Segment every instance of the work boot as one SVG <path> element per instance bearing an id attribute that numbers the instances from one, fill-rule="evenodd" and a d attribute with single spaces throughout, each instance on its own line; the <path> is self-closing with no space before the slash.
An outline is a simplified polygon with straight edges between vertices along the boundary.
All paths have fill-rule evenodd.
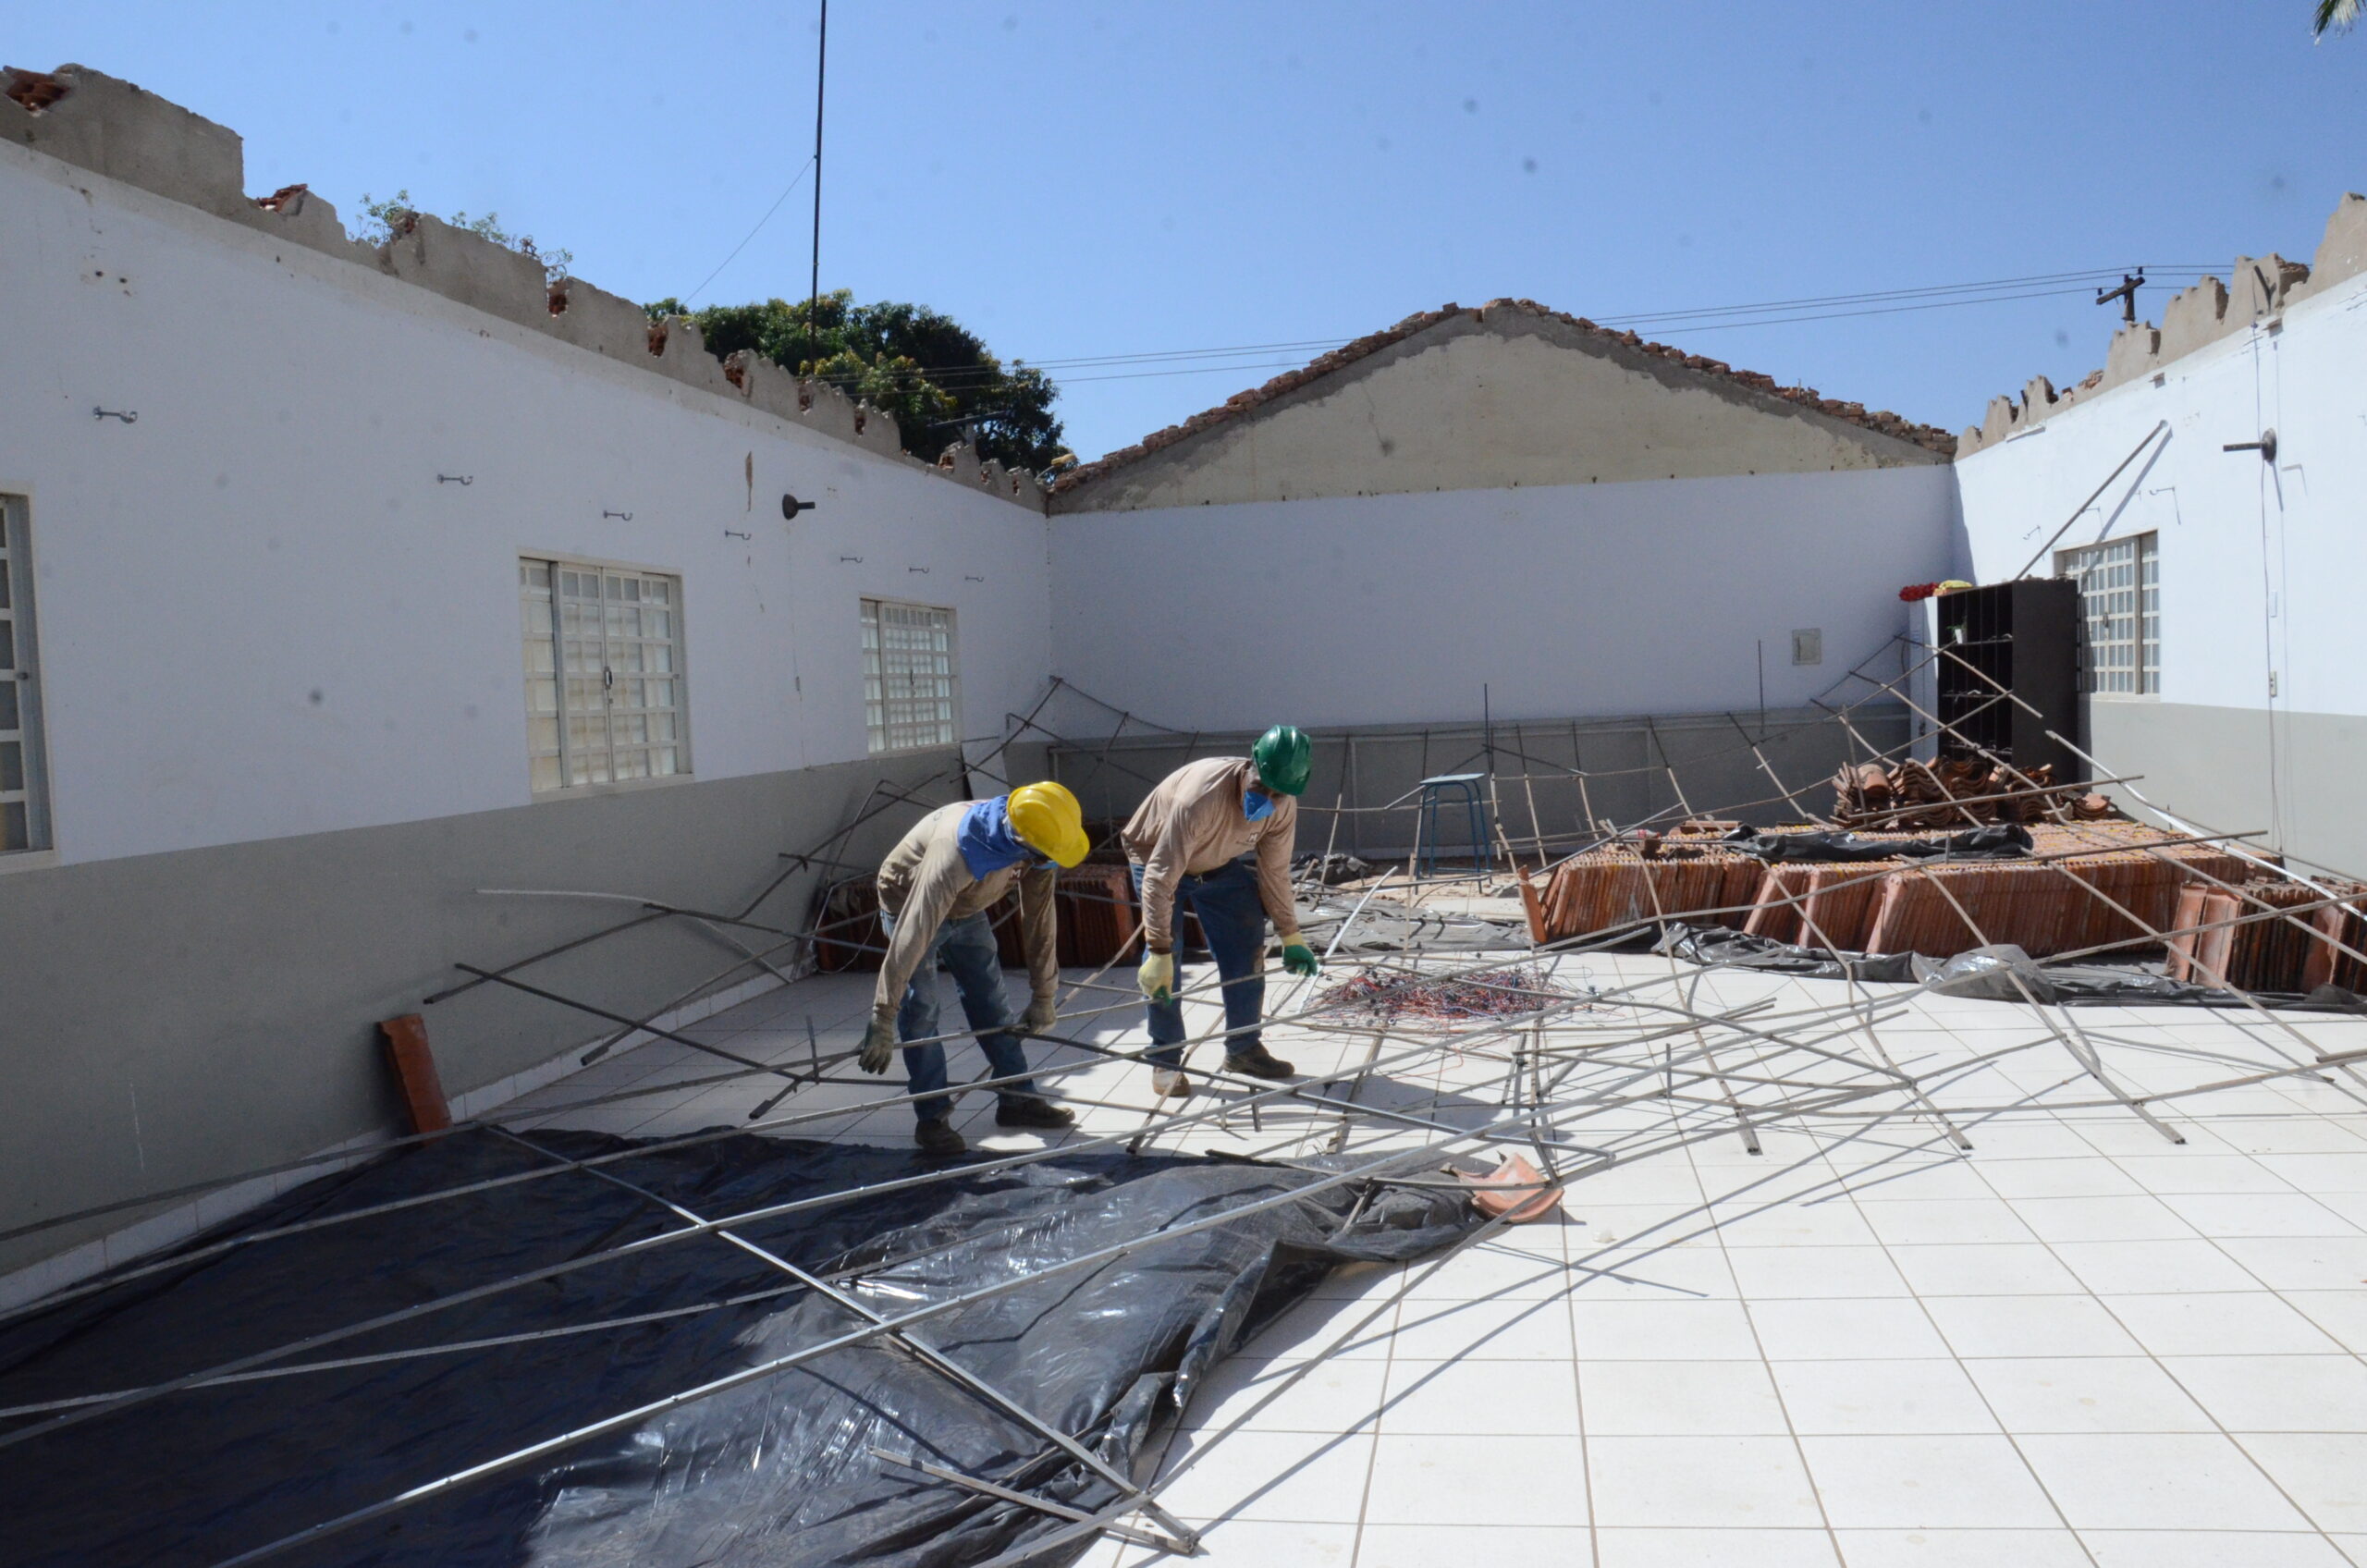
<path id="1" fill-rule="evenodd" d="M 1036 1096 L 1014 1096 L 1000 1098 L 996 1118 L 998 1126 L 1057 1131 L 1073 1127 L 1075 1120 L 1073 1111 Z"/>
<path id="2" fill-rule="evenodd" d="M 1224 1069 L 1231 1073 L 1269 1080 L 1284 1080 L 1293 1076 L 1294 1071 L 1292 1063 L 1270 1055 L 1260 1044 L 1249 1052 L 1227 1056 Z"/>
<path id="3" fill-rule="evenodd" d="M 1181 1070 L 1168 1068 L 1153 1068 L 1152 1084 L 1156 1095 L 1164 1097 L 1187 1097 L 1193 1091 L 1190 1080 Z"/>
<path id="4" fill-rule="evenodd" d="M 965 1152 L 966 1145 L 960 1133 L 951 1128 L 949 1119 L 938 1119 L 917 1122 L 914 1133 L 914 1142 L 926 1156 L 940 1158 L 957 1157 Z"/>

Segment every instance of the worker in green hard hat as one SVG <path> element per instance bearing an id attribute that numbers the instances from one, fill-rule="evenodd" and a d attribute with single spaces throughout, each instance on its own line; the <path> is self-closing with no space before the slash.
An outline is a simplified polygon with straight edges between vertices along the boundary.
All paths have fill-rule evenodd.
<path id="1" fill-rule="evenodd" d="M 1146 950 L 1137 976 L 1147 1006 L 1154 1088 L 1164 1096 L 1191 1092 L 1180 1064 L 1186 1030 L 1176 993 L 1175 929 L 1179 906 L 1196 913 L 1221 980 L 1226 1025 L 1225 1071 L 1274 1081 L 1292 1076 L 1292 1065 L 1267 1052 L 1260 1037 L 1266 924 L 1269 920 L 1282 939 L 1284 968 L 1294 975 L 1313 976 L 1320 965 L 1299 931 L 1290 884 L 1298 799 L 1310 779 L 1312 745 L 1306 734 L 1293 726 L 1275 726 L 1258 739 L 1249 758 L 1215 758 L 1190 763 L 1161 780 L 1129 820 L 1122 835 L 1142 911 Z"/>

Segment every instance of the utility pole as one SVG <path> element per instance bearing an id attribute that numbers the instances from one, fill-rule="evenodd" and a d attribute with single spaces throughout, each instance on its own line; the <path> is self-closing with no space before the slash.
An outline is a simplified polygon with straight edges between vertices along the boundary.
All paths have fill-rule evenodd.
<path id="1" fill-rule="evenodd" d="M 2099 288 L 2095 302 L 2101 306 L 2117 300 L 2123 304 L 2125 324 L 2134 324 L 2136 320 L 2135 306 L 2136 290 L 2144 284 L 2144 270 L 2140 265 L 2133 275 L 2124 273 L 2121 284 L 2116 288 L 2109 289 Z"/>
<path id="2" fill-rule="evenodd" d="M 824 91 L 826 86 L 828 0 L 820 0 L 820 19 L 817 39 L 817 68 L 814 205 L 808 318 L 806 324 L 806 343 L 809 361 L 818 361 L 818 343 L 816 315 L 818 309 L 818 275 L 823 167 Z"/>

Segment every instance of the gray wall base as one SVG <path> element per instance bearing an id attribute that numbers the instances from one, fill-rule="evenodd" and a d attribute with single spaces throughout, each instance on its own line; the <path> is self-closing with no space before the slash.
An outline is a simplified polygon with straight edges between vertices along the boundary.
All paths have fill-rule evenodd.
<path id="1" fill-rule="evenodd" d="M 9 998 L 0 1053 L 0 1229 L 296 1159 L 401 1125 L 402 1113 L 374 1027 L 380 1018 L 423 1011 L 444 1085 L 456 1101 L 536 1068 L 611 1031 L 596 1018 L 492 985 L 423 1010 L 421 998 L 459 979 L 456 960 L 494 968 L 632 914 L 630 903 L 480 896 L 478 888 L 560 888 L 631 894 L 694 908 L 736 911 L 782 868 L 781 852 L 812 851 L 852 816 L 878 780 L 911 788 L 954 763 L 951 749 L 829 767 L 539 801 L 528 806 L 422 822 L 23 872 L 0 883 L 0 994 Z M 520 977 L 632 1017 L 656 1010 L 731 963 L 737 955 L 711 934 L 675 919 L 544 962 Z M 0 1272 L 11 1271 L 166 1211 L 161 1203 L 0 1244 Z M 819 870 L 794 875 L 751 918 L 803 930 Z M 871 864 L 919 813 L 896 805 L 855 834 L 845 858 Z M 958 798 L 957 785 L 926 790 L 931 802 Z"/>
<path id="2" fill-rule="evenodd" d="M 2275 847 L 2360 877 L 2367 872 L 2367 717 L 2280 712 L 2272 718 L 2267 710 L 2156 702 L 2090 699 L 2086 704 L 2090 751 L 2113 773 L 2143 775 L 2138 786 L 2149 799 L 2208 831 L 2266 830 L 2254 847 Z"/>

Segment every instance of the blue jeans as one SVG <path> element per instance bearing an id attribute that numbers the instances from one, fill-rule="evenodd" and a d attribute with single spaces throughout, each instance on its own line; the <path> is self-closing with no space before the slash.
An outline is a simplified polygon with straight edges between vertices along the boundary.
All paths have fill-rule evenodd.
<path id="1" fill-rule="evenodd" d="M 1173 925 L 1178 928 L 1186 907 L 1196 915 L 1222 983 L 1227 1060 L 1253 1054 L 1261 1048 L 1266 921 L 1252 860 L 1244 856 L 1209 874 L 1182 876 L 1177 885 Z M 1153 1048 L 1145 1054 L 1152 1063 L 1171 1068 L 1179 1064 L 1187 1035 L 1181 1002 L 1147 1002 L 1147 1028 Z M 1134 888 L 1139 900 L 1145 874 L 1142 864 L 1131 865 Z M 1183 985 L 1179 964 L 1177 989 Z"/>
<path id="2" fill-rule="evenodd" d="M 975 1033 L 995 1078 L 1014 1078 L 1027 1071 L 1022 1042 L 1002 1031 L 1011 1023 L 997 942 L 987 913 L 982 913 L 944 922 L 902 997 L 896 1022 L 900 1040 L 927 1039 L 940 1033 L 936 975 L 939 962 L 952 974 L 966 1021 Z M 911 1094 L 931 1096 L 913 1101 L 918 1121 L 942 1121 L 950 1116 L 952 1098 L 941 1093 L 949 1084 L 945 1047 L 940 1041 L 902 1049 Z M 1023 1080 L 1002 1085 L 997 1092 L 1000 1098 L 1034 1097 L 1033 1081 Z M 892 937 L 896 920 L 883 910 L 879 917 L 883 932 Z"/>

